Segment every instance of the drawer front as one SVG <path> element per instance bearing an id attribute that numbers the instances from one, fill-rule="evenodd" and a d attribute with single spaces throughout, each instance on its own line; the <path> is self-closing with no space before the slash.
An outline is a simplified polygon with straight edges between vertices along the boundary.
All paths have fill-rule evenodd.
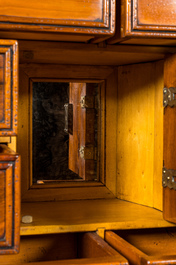
<path id="1" fill-rule="evenodd" d="M 122 16 L 122 20 L 125 24 L 124 35 L 146 36 L 156 37 L 171 37 L 176 36 L 176 18 L 175 14 L 176 6 L 176 2 L 168 0 L 160 0 L 156 1 L 150 0 L 136 0 L 132 1 L 126 0 L 125 3 L 125 12 Z"/>
<path id="2" fill-rule="evenodd" d="M 17 131 L 17 120 L 18 88 L 18 55 L 17 44 L 15 41 L 7 40 L 0 40 L 0 136 L 9 136 L 16 135 Z"/>
<path id="3" fill-rule="evenodd" d="M 17 253 L 19 248 L 19 244 L 20 216 L 20 163 L 18 155 L 14 152 L 9 149 L 6 145 L 0 145 L 0 255 L 2 254 Z"/>
<path id="4" fill-rule="evenodd" d="M 9 0 L 4 1 L 0 0 L 0 19 L 1 23 L 0 25 L 0 29 L 6 29 L 14 31 L 27 31 L 48 32 L 79 33 L 101 35 L 112 34 L 114 31 L 115 1 L 113 0 L 89 0 L 91 1 L 66 0 L 68 1 L 62 0 L 58 1 L 54 0 L 49 1 L 45 0 L 37 0 L 39 1 L 32 0 L 26 2 L 22 0 L 15 1 Z"/>

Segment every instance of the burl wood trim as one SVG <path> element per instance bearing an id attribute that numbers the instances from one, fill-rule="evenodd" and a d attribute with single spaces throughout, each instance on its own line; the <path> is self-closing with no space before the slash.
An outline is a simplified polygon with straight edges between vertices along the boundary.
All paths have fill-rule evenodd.
<path id="1" fill-rule="evenodd" d="M 0 145 L 0 170 L 1 182 L 4 183 L 3 188 L 1 185 L 0 194 L 0 212 L 5 216 L 1 217 L 0 224 L 0 254 L 6 254 L 17 253 L 19 249 L 20 233 L 20 157 L 14 152 L 5 145 Z"/>
<path id="2" fill-rule="evenodd" d="M 3 65 L 1 65 L 1 69 L 0 69 L 4 77 L 1 81 L 0 88 L 0 105 L 1 103 L 0 114 L 1 119 L 0 122 L 0 136 L 12 136 L 17 134 L 17 130 L 18 100 L 18 46 L 16 41 L 6 40 L 0 40 L 0 51 L 1 57 L 3 60 Z"/>

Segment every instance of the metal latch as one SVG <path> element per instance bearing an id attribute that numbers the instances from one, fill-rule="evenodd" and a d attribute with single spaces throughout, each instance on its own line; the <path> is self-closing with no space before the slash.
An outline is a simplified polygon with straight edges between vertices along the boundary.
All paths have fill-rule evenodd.
<path id="1" fill-rule="evenodd" d="M 80 105 L 81 103 L 81 108 L 94 108 L 94 97 L 92 96 L 81 96 Z"/>
<path id="2" fill-rule="evenodd" d="M 176 88 L 172 87 L 168 88 L 165 87 L 163 90 L 163 105 L 165 108 L 168 104 L 171 107 L 176 106 Z"/>
<path id="3" fill-rule="evenodd" d="M 176 175 L 176 170 L 163 168 L 162 179 L 162 183 L 163 187 L 170 187 L 168 188 L 176 190 L 176 183 L 175 179 Z"/>
<path id="4" fill-rule="evenodd" d="M 85 160 L 96 160 L 96 148 L 93 146 L 81 146 L 80 150 L 79 151 L 80 157 L 84 159 Z"/>

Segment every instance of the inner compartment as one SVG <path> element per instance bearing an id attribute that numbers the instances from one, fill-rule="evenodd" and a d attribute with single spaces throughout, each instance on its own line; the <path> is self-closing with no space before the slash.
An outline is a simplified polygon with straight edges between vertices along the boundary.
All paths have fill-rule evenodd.
<path id="1" fill-rule="evenodd" d="M 157 228 L 153 229 L 127 230 L 115 231 L 116 234 L 145 254 L 149 256 L 164 256 L 175 255 L 176 234 L 176 229 L 174 228 L 161 228 L 155 229 Z"/>
<path id="2" fill-rule="evenodd" d="M 114 256 L 116 257 L 117 261 L 121 260 L 125 265 L 125 259 L 116 251 L 112 248 L 101 238 L 95 233 L 75 233 L 53 234 L 46 235 L 26 236 L 22 236 L 20 240 L 20 253 L 15 255 L 0 255 L 0 263 L 8 265 L 21 264 L 35 262 L 50 261 L 54 261 L 76 259 L 83 259 L 100 258 Z"/>

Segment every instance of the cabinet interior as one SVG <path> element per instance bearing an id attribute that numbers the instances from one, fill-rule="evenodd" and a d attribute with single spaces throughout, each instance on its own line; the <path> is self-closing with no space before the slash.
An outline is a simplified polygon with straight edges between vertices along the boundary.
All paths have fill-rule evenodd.
<path id="1" fill-rule="evenodd" d="M 55 212 L 61 208 L 62 201 L 74 208 L 74 201 L 80 200 L 80 208 L 85 207 L 87 199 L 93 204 L 100 199 L 104 201 L 108 200 L 113 213 L 116 217 L 116 222 L 109 217 L 111 228 L 126 227 L 128 222 L 132 222 L 132 227 L 141 227 L 141 221 L 137 222 L 137 213 L 131 219 L 125 212 L 123 222 L 118 218 L 121 202 L 129 211 L 131 203 L 139 204 L 144 214 L 147 205 L 157 212 L 157 226 L 173 225 L 163 221 L 159 211 L 162 211 L 162 174 L 163 152 L 163 105 L 162 101 L 163 85 L 163 60 L 166 49 L 160 48 L 155 50 L 148 48 L 149 53 L 145 53 L 143 47 L 138 47 L 138 52 L 132 48 L 127 52 L 127 48 L 117 47 L 115 53 L 108 48 L 103 48 L 90 44 L 85 45 L 77 44 L 63 47 L 61 43 L 56 47 L 54 43 L 26 42 L 22 40 L 19 44 L 19 79 L 20 83 L 19 100 L 19 126 L 17 144 L 17 151 L 22 154 L 22 204 L 30 203 L 29 212 L 22 206 L 22 215 L 32 213 L 33 205 L 41 207 L 39 202 L 50 201 Z M 101 96 L 100 148 L 99 152 L 101 156 L 100 160 L 99 181 L 82 182 L 60 183 L 53 187 L 49 185 L 40 185 L 40 188 L 36 187 L 30 188 L 29 167 L 28 136 L 24 132 L 25 127 L 29 135 L 28 115 L 30 98 L 29 93 L 29 84 L 36 80 L 62 80 L 91 82 L 100 84 L 103 92 Z M 33 231 L 24 223 L 21 227 L 21 234 L 29 234 Z M 92 229 L 96 230 L 102 218 L 95 220 L 93 216 L 89 223 L 94 223 Z M 65 231 L 78 231 L 76 227 L 77 221 L 72 220 L 72 228 L 67 227 Z M 149 222 L 150 216 L 144 215 L 148 222 L 147 227 L 156 226 L 156 221 Z M 94 55 L 86 64 L 88 50 L 92 51 Z M 79 55 L 76 65 L 73 60 L 76 55 Z M 103 211 L 104 204 L 101 204 L 99 211 Z M 101 52 L 102 56 L 99 66 L 98 61 Z M 112 62 L 115 54 L 116 65 Z M 50 49 L 46 53 L 46 43 Z M 89 229 L 86 221 L 84 229 Z M 64 223 L 68 223 L 67 216 Z M 47 226 L 44 221 L 43 226 Z M 73 56 L 69 57 L 72 52 Z"/>

